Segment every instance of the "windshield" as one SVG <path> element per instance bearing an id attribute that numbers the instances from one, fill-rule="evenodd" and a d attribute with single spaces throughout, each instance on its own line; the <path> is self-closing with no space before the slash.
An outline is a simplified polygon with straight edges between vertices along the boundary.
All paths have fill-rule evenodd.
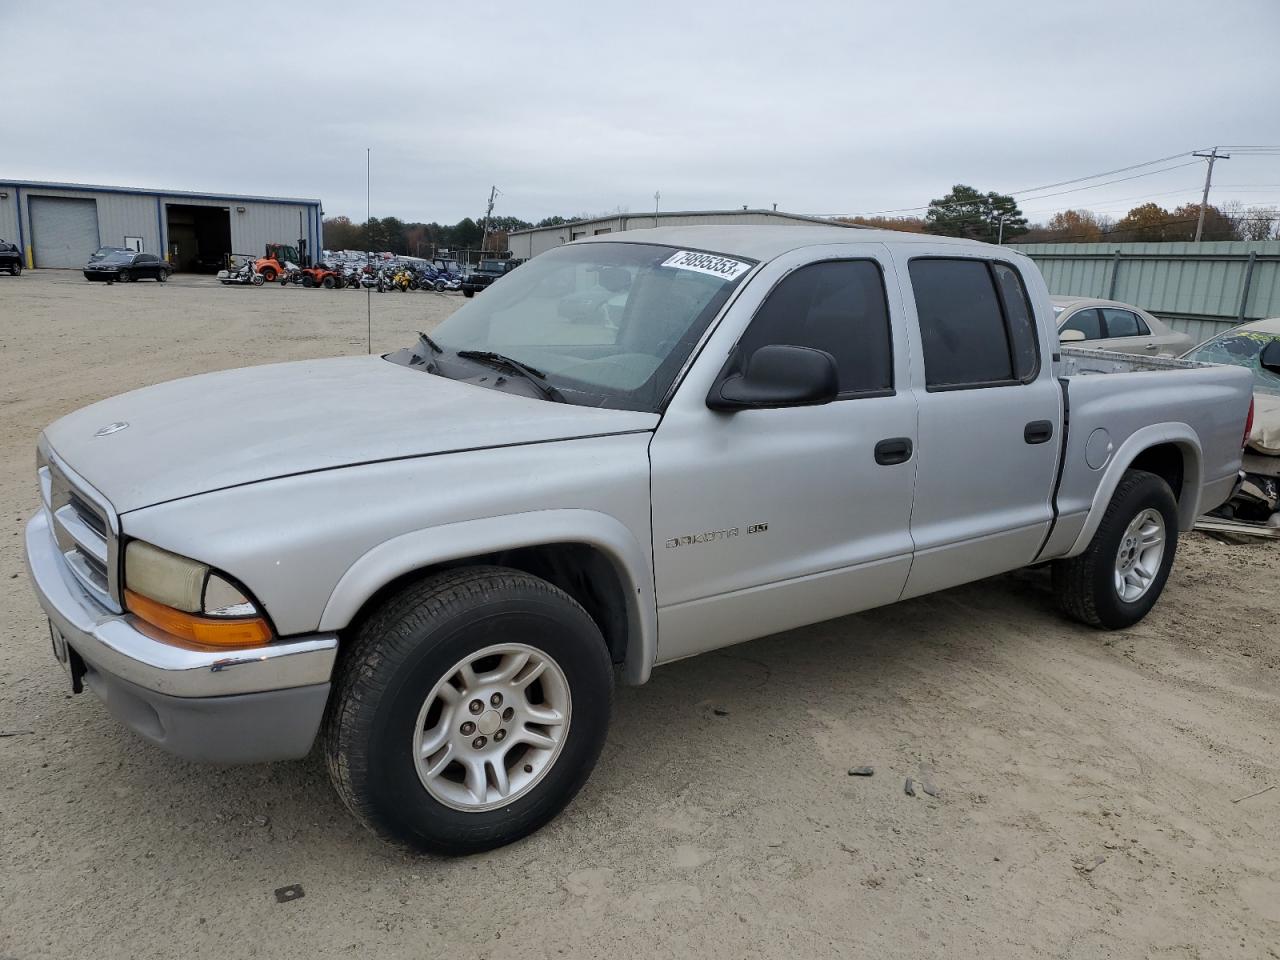
<path id="1" fill-rule="evenodd" d="M 510 273 L 453 314 L 430 334 L 443 351 L 433 372 L 460 378 L 472 376 L 474 369 L 454 374 L 457 351 L 485 351 L 502 354 L 538 371 L 571 404 L 656 412 L 699 338 L 754 262 L 663 246 L 614 242 L 571 245 L 549 251 Z"/>
<path id="2" fill-rule="evenodd" d="M 106 262 L 118 262 L 131 261 L 133 257 L 132 251 L 124 250 L 111 250 L 101 255 L 100 259 Z"/>
<path id="3" fill-rule="evenodd" d="M 483 271 L 498 272 L 502 272 L 506 265 L 501 261 L 480 261 L 478 269 Z"/>
<path id="4" fill-rule="evenodd" d="M 1263 349 L 1280 338 L 1278 335 L 1259 331 L 1233 330 L 1220 335 L 1199 346 L 1186 355 L 1184 359 L 1206 362 L 1229 364 L 1245 367 L 1253 371 L 1255 390 L 1280 397 L 1280 376 L 1262 368 L 1260 364 L 1260 355 Z"/>
<path id="5" fill-rule="evenodd" d="M 104 246 L 99 248 L 95 253 L 94 256 L 98 258 L 102 258 L 114 253 L 125 252 L 125 248 L 121 248 L 108 246 Z"/>

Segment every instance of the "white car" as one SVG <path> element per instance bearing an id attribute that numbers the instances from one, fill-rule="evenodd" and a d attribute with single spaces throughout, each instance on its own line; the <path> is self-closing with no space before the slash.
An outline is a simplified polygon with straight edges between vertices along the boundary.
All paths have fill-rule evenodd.
<path id="1" fill-rule="evenodd" d="M 1179 357 L 1196 343 L 1192 337 L 1174 330 L 1155 316 L 1129 304 L 1104 299 L 1056 296 L 1051 297 L 1060 341 L 1081 347 L 1131 354 Z"/>

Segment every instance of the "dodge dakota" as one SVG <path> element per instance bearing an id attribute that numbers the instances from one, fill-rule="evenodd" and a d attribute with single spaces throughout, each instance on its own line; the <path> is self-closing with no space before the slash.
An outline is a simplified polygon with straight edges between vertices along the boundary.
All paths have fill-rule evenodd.
<path id="1" fill-rule="evenodd" d="M 1252 376 L 1243 368 L 1062 348 L 1044 281 L 1030 260 L 1003 247 L 922 235 L 816 226 L 704 226 L 640 230 L 571 243 L 539 256 L 406 347 L 390 354 L 255 366 L 162 383 L 96 403 L 53 422 L 37 440 L 41 508 L 25 527 L 27 566 L 72 690 L 91 689 L 113 715 L 146 740 L 183 757 L 227 763 L 301 758 L 319 741 L 336 789 L 354 816 L 382 836 L 423 850 L 465 854 L 513 841 L 552 819 L 584 784 L 605 742 L 615 681 L 643 684 L 654 665 L 1033 565 L 1048 564 L 1062 612 L 1090 627 L 1122 630 L 1147 615 L 1167 582 L 1180 530 L 1233 493 L 1251 409 Z"/>

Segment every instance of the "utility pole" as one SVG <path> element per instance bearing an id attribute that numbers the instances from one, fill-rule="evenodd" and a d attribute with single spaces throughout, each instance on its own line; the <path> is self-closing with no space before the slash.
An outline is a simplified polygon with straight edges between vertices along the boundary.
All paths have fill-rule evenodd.
<path id="1" fill-rule="evenodd" d="M 495 202 L 497 191 L 496 184 L 491 189 L 485 216 L 483 222 L 481 248 L 481 255 L 483 256 L 489 228 L 489 222 Z"/>
<path id="2" fill-rule="evenodd" d="M 1209 153 L 1195 152 L 1192 156 L 1206 158 L 1208 162 L 1205 181 L 1194 240 L 1197 243 L 1201 242 L 1214 164 L 1217 159 L 1230 159 L 1230 155 L 1217 153 L 1218 147 L 1214 146 Z"/>
<path id="3" fill-rule="evenodd" d="M 367 147 L 367 214 L 365 235 L 366 253 L 366 268 L 370 267 L 372 252 L 370 248 L 371 242 L 370 232 L 371 214 L 371 148 Z M 371 297 L 372 289 L 366 285 L 367 333 L 367 353 L 371 355 Z"/>

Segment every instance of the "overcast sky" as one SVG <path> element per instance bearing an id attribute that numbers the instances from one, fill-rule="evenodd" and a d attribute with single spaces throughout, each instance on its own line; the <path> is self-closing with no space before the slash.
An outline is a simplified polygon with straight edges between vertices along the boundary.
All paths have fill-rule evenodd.
<path id="1" fill-rule="evenodd" d="M 321 198 L 327 214 L 365 215 L 365 147 L 373 151 L 373 215 L 446 222 L 481 216 L 491 183 L 501 191 L 495 212 L 523 217 L 652 210 L 657 189 L 664 210 L 771 206 L 804 213 L 862 213 L 923 205 L 958 181 L 1007 193 L 1215 144 L 1280 144 L 1280 99 L 1274 61 L 1280 50 L 1280 3 L 1275 0 L 1121 0 L 726 3 L 713 0 L 430 4 L 391 2 L 212 4 L 35 0 L 0 0 L 5 93 L 0 120 L 0 177 Z M 1033 221 L 1070 205 L 1119 214 L 1148 198 L 1170 207 L 1198 199 L 1203 163 L 1048 199 L 1019 198 Z M 1280 202 L 1280 157 L 1238 157 L 1217 168 L 1215 201 Z"/>

